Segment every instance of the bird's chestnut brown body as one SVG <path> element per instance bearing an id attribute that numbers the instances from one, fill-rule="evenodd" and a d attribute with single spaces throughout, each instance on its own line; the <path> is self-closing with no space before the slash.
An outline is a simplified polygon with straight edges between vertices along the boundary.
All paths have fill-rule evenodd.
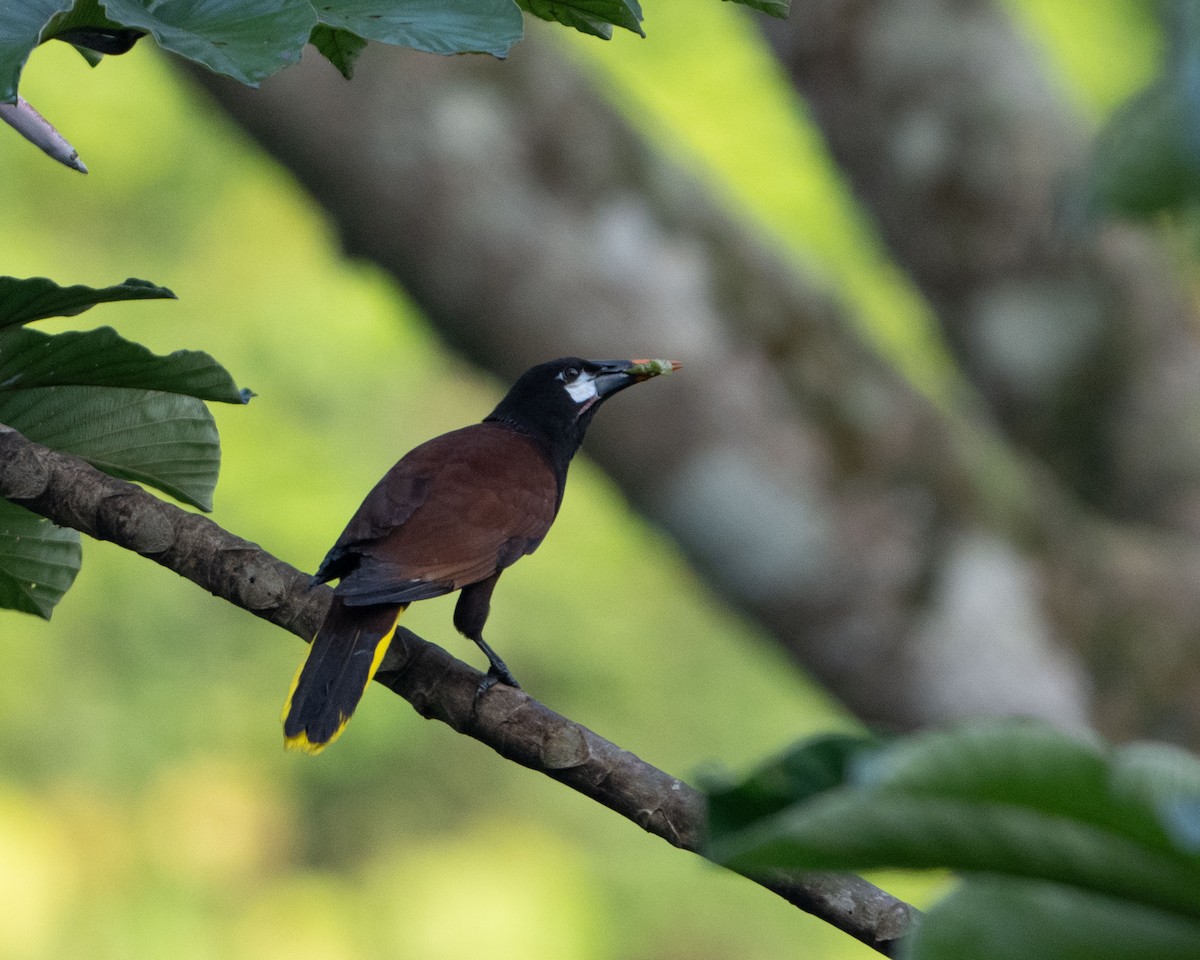
<path id="1" fill-rule="evenodd" d="M 482 639 L 491 595 L 501 572 L 542 543 L 562 502 L 568 466 L 600 402 L 630 385 L 679 366 L 668 361 L 590 361 L 565 357 L 527 370 L 485 421 L 426 441 L 397 462 L 370 492 L 320 566 L 314 581 L 338 580 L 333 603 L 296 678 L 284 710 L 285 743 L 290 747 L 316 753 L 340 734 L 383 657 L 400 614 L 412 602 L 461 590 L 454 616 L 455 627 L 483 650 L 490 662 L 488 685 L 497 681 L 517 685 L 507 667 Z"/>

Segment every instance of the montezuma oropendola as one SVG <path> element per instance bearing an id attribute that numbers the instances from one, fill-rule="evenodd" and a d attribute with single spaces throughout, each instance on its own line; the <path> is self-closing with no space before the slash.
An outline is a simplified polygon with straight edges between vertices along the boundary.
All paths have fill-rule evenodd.
<path id="1" fill-rule="evenodd" d="M 562 503 L 568 467 L 596 410 L 605 399 L 633 384 L 679 368 L 678 362 L 654 360 L 586 360 L 570 357 L 539 364 L 522 375 L 486 420 L 426 441 L 399 460 L 372 489 L 318 569 L 313 582 L 339 581 L 329 610 L 292 685 L 283 714 L 285 745 L 316 754 L 341 733 L 383 658 L 401 614 L 409 603 L 461 590 L 452 620 L 457 630 L 477 644 L 491 663 L 482 690 L 497 682 L 518 686 L 508 668 L 482 638 L 492 593 L 502 571 L 541 544 Z"/>

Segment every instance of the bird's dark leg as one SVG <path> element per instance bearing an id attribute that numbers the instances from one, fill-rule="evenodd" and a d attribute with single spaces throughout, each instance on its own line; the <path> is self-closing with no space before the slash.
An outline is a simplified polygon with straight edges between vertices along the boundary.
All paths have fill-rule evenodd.
<path id="1" fill-rule="evenodd" d="M 475 642 L 488 659 L 490 664 L 488 674 L 480 685 L 479 694 L 483 693 L 499 681 L 518 689 L 519 685 L 503 661 L 482 638 L 482 631 L 490 611 L 490 597 L 501 573 L 497 572 L 487 579 L 463 588 L 456 606 L 453 619 L 456 629 L 463 635 Z"/>

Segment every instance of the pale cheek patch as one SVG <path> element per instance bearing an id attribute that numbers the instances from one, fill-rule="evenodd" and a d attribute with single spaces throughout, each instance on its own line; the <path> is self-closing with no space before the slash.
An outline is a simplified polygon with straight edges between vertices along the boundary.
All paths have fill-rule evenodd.
<path id="1" fill-rule="evenodd" d="M 574 382 L 565 385 L 565 389 L 575 403 L 582 404 L 595 399 L 597 395 L 597 389 L 594 376 L 584 371 Z"/>

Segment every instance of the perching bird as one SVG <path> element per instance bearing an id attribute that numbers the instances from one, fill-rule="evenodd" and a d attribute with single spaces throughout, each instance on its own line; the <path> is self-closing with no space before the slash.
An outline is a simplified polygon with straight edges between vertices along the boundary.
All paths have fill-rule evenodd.
<path id="1" fill-rule="evenodd" d="M 601 402 L 632 384 L 679 369 L 678 362 L 655 360 L 590 360 L 562 358 L 535 366 L 521 376 L 485 421 L 433 438 L 402 457 L 370 492 L 320 566 L 313 582 L 339 580 L 330 609 L 292 686 L 282 715 L 287 748 L 317 753 L 341 733 L 382 660 L 401 614 L 409 603 L 461 590 L 452 620 L 457 630 L 478 645 L 491 663 L 483 689 L 497 682 L 518 686 L 507 667 L 482 638 L 493 590 L 503 570 L 539 547 L 562 503 L 568 466 Z"/>

